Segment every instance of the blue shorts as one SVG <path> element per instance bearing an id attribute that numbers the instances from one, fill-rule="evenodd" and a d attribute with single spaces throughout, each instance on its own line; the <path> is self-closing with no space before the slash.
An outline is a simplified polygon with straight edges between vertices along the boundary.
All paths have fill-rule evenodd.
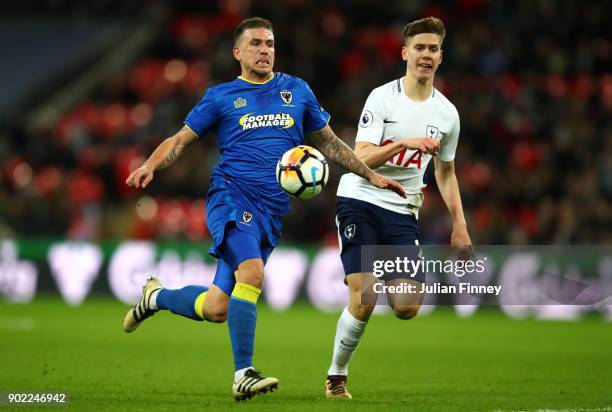
<path id="1" fill-rule="evenodd" d="M 265 213 L 261 211 L 249 201 L 234 194 L 226 187 L 225 181 L 215 181 L 210 187 L 206 206 L 207 224 L 213 239 L 213 244 L 208 252 L 218 259 L 217 271 L 213 283 L 219 287 L 230 296 L 235 283 L 235 277 L 234 273 L 240 263 L 246 260 L 256 258 L 262 259 L 265 264 L 272 251 L 277 244 L 280 237 L 281 225 L 281 216 Z"/>
<path id="2" fill-rule="evenodd" d="M 397 213 L 364 201 L 343 197 L 338 197 L 337 202 L 336 216 L 341 246 L 341 258 L 346 276 L 353 273 L 372 272 L 366 266 L 371 268 L 372 260 L 379 259 L 388 260 L 398 258 L 418 259 L 420 254 L 418 224 L 415 215 Z M 418 273 L 414 277 L 400 273 L 391 273 L 381 279 L 388 280 L 402 278 L 413 279 L 423 283 L 425 279 L 424 273 Z M 362 251 L 368 253 L 368 256 L 362 256 Z M 361 246 L 369 246 L 367 249 Z"/>

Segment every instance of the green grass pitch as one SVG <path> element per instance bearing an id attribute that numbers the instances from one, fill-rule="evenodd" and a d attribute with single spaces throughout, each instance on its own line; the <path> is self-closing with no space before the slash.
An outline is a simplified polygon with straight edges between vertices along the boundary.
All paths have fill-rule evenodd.
<path id="1" fill-rule="evenodd" d="M 577 322 L 510 320 L 494 309 L 481 309 L 473 318 L 461 319 L 447 308 L 409 321 L 400 321 L 389 315 L 374 316 L 350 368 L 349 388 L 355 397 L 351 402 L 323 399 L 323 382 L 330 358 L 337 314 L 323 314 L 304 304 L 281 313 L 260 307 L 256 342 L 255 365 L 265 373 L 280 378 L 279 391 L 236 404 L 231 397 L 232 364 L 227 325 L 196 322 L 161 312 L 146 322 L 135 333 L 128 335 L 121 331 L 122 318 L 127 307 L 109 298 L 91 298 L 78 308 L 68 307 L 58 299 L 46 297 L 27 305 L 0 304 L 0 392 L 67 392 L 70 403 L 64 407 L 38 406 L 42 409 L 141 411 L 172 410 L 316 411 L 373 410 L 473 411 L 478 410 L 612 410 L 612 325 L 596 315 Z M 0 412 L 12 407 L 0 405 Z"/>

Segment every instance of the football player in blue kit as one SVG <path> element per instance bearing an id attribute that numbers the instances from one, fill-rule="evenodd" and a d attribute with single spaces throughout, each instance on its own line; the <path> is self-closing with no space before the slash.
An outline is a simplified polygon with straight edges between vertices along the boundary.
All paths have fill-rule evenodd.
<path id="1" fill-rule="evenodd" d="M 375 187 L 392 190 L 401 196 L 406 196 L 401 185 L 374 172 L 355 156 L 353 151 L 335 135 L 328 124 L 330 116 L 320 105 L 307 83 L 296 77 L 274 71 L 275 45 L 272 27 L 268 20 L 256 17 L 242 21 L 234 33 L 233 57 L 240 63 L 241 75 L 232 81 L 209 88 L 203 98 L 186 117 L 183 128 L 160 144 L 148 159 L 126 179 L 126 184 L 138 188 L 145 188 L 153 180 L 154 172 L 172 164 L 192 141 L 204 137 L 211 131 L 216 131 L 221 160 L 213 169 L 206 205 L 207 223 L 213 239 L 209 253 L 217 258 L 217 270 L 211 287 L 192 285 L 175 290 L 165 289 L 157 279 L 150 277 L 143 289 L 143 295 L 139 303 L 127 312 L 123 325 L 125 332 L 132 332 L 146 319 L 161 309 L 192 319 L 223 323 L 227 319 L 235 366 L 233 395 L 236 400 L 250 399 L 255 394 L 268 392 L 278 387 L 278 379 L 264 376 L 252 366 L 257 312 L 255 307 L 263 286 L 264 265 L 280 237 L 282 215 L 289 210 L 288 197 L 275 181 L 275 165 L 285 151 L 304 142 L 305 133 L 329 160 L 366 179 Z"/>

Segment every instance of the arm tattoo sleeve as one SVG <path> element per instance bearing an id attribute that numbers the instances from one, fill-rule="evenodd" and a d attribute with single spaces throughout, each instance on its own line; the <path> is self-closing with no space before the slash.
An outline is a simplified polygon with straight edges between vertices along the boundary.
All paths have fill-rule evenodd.
<path id="1" fill-rule="evenodd" d="M 360 176 L 367 179 L 371 171 L 341 139 L 336 136 L 328 125 L 325 128 L 317 132 L 311 133 L 310 137 L 313 142 L 324 155 L 329 159 L 333 161 L 340 166 Z"/>
<path id="2" fill-rule="evenodd" d="M 167 157 L 161 162 L 157 168 L 157 170 L 163 169 L 167 167 L 173 163 L 176 159 L 178 156 L 176 149 L 173 149 Z"/>

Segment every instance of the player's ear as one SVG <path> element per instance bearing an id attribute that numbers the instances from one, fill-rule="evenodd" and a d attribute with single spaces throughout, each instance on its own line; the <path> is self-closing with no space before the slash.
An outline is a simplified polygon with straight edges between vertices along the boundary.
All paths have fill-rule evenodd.
<path id="1" fill-rule="evenodd" d="M 241 59 L 241 53 L 239 47 L 236 45 L 235 44 L 232 50 L 234 58 L 238 61 L 242 60 Z"/>
<path id="2" fill-rule="evenodd" d="M 403 62 L 408 60 L 408 49 L 406 45 L 405 44 L 402 48 L 401 54 Z"/>
<path id="3" fill-rule="evenodd" d="M 438 64 L 438 65 L 442 63 L 443 59 L 443 51 L 444 50 L 440 49 L 440 60 Z"/>

